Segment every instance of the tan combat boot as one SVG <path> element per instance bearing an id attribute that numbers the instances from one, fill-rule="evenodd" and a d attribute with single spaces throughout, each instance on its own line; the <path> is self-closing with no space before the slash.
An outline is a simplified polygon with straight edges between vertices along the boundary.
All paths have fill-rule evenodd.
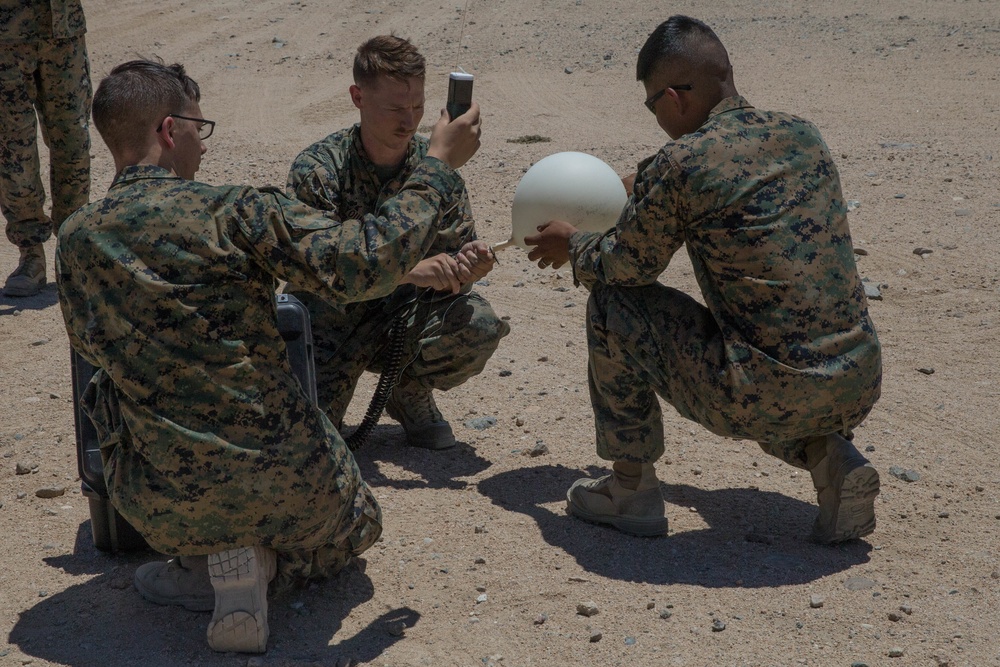
<path id="1" fill-rule="evenodd" d="M 207 629 L 207 641 L 213 650 L 221 652 L 264 653 L 269 635 L 267 598 L 268 584 L 276 575 L 277 555 L 272 549 L 259 546 L 232 549 L 208 556 L 208 568 L 215 594 L 213 616 Z"/>
<path id="2" fill-rule="evenodd" d="M 876 524 L 874 501 L 880 490 L 879 473 L 851 442 L 838 434 L 831 434 L 824 437 L 825 443 L 815 442 L 819 447 L 825 444 L 825 456 L 810 471 L 818 495 L 819 513 L 812 532 L 812 540 L 826 544 L 832 544 L 862 537 L 873 532 Z"/>
<path id="3" fill-rule="evenodd" d="M 210 581 L 206 556 L 185 556 L 166 561 L 147 563 L 137 568 L 134 577 L 134 586 L 143 598 L 159 605 L 177 605 L 192 611 L 210 611 L 214 608 L 215 595 Z"/>
<path id="4" fill-rule="evenodd" d="M 39 244 L 34 246 L 20 249 L 20 259 L 17 268 L 8 276 L 4 289 L 4 295 L 12 297 L 24 297 L 36 295 L 47 283 L 44 247 Z"/>
<path id="5" fill-rule="evenodd" d="M 668 522 L 665 516 L 665 506 L 653 464 L 624 464 L 616 461 L 612 474 L 596 479 L 584 478 L 575 482 L 567 491 L 567 512 L 591 523 L 610 525 L 623 532 L 639 536 L 657 536 L 667 534 Z"/>
<path id="6" fill-rule="evenodd" d="M 386 405 L 386 412 L 403 426 L 409 446 L 435 450 L 447 449 L 454 446 L 456 442 L 452 429 L 437 407 L 430 389 L 422 387 L 413 381 L 396 385 Z"/>

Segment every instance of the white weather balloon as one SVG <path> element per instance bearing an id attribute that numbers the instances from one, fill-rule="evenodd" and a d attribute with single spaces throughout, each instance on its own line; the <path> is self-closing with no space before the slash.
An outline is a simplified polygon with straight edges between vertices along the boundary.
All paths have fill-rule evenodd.
<path id="1" fill-rule="evenodd" d="M 585 153 L 572 151 L 553 154 L 538 161 L 522 177 L 515 191 L 511 210 L 512 220 L 512 237 L 505 245 L 515 244 L 525 249 L 524 237 L 535 234 L 539 225 L 553 219 L 565 220 L 581 230 L 603 232 L 614 226 L 627 200 L 627 194 L 621 179 L 611 167 L 597 157 Z"/>

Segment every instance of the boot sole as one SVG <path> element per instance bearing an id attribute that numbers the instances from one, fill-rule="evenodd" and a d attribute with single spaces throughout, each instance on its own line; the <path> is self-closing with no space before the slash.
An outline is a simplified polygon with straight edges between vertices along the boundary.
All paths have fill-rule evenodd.
<path id="1" fill-rule="evenodd" d="M 10 297 L 28 297 L 36 295 L 42 291 L 46 285 L 45 283 L 40 285 L 29 287 L 6 287 L 2 290 L 4 295 Z"/>
<path id="2" fill-rule="evenodd" d="M 657 537 L 665 535 L 668 529 L 668 521 L 666 517 L 646 518 L 600 515 L 592 513 L 568 501 L 566 510 L 572 515 L 587 522 L 597 525 L 611 526 L 622 532 L 641 537 Z"/>
<path id="3" fill-rule="evenodd" d="M 840 488 L 835 524 L 830 531 L 821 531 L 828 534 L 814 533 L 814 538 L 818 541 L 831 544 L 860 538 L 870 534 L 875 530 L 876 522 L 874 503 L 880 491 L 880 479 L 877 470 L 869 463 L 858 465 L 854 462 L 856 467 L 845 473 Z"/>
<path id="4" fill-rule="evenodd" d="M 261 653 L 265 651 L 269 633 L 267 614 L 267 591 L 270 575 L 261 561 L 259 547 L 243 547 L 209 555 L 208 560 L 209 573 L 215 593 L 214 613 L 207 630 L 207 640 L 212 649 L 219 652 Z"/>

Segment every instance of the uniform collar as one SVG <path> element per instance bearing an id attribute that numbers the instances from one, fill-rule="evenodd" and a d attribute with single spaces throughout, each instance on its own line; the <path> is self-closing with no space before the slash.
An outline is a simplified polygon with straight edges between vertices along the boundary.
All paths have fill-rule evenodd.
<path id="1" fill-rule="evenodd" d="M 126 185 L 140 180 L 157 179 L 170 179 L 183 180 L 169 169 L 157 165 L 143 164 L 125 166 L 116 176 L 111 186 L 113 188 Z"/>
<path id="2" fill-rule="evenodd" d="M 740 95 L 736 95 L 724 99 L 717 104 L 709 113 L 709 120 L 721 114 L 744 109 L 750 109 L 755 108 L 745 98 Z"/>

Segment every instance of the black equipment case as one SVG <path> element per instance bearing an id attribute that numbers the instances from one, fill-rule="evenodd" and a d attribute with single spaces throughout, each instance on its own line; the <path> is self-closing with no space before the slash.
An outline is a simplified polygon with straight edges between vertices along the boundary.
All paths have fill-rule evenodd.
<path id="1" fill-rule="evenodd" d="M 103 465 L 96 430 L 81 405 L 81 397 L 95 371 L 92 366 L 71 349 L 71 359 L 78 465 L 83 495 L 88 498 L 94 544 L 99 550 L 111 552 L 141 550 L 147 548 L 145 540 L 111 505 L 103 473 Z M 313 403 L 317 402 L 316 380 L 310 317 L 307 309 L 293 296 L 281 294 L 276 296 L 279 330 L 285 343 L 292 370 Z"/>

